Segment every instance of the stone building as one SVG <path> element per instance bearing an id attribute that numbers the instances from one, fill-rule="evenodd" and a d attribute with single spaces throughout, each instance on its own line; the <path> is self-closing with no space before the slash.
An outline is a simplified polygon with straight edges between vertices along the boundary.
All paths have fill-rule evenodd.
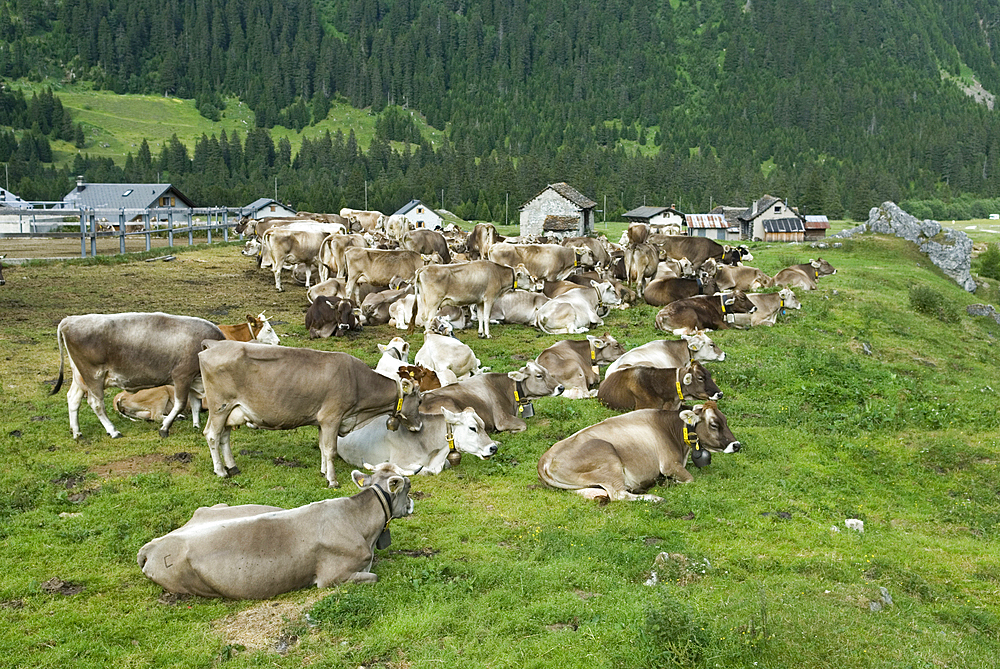
<path id="1" fill-rule="evenodd" d="M 537 195 L 520 207 L 520 235 L 584 236 L 592 233 L 594 228 L 594 210 L 597 203 L 583 195 L 574 188 L 563 182 L 559 182 L 548 186 Z"/>

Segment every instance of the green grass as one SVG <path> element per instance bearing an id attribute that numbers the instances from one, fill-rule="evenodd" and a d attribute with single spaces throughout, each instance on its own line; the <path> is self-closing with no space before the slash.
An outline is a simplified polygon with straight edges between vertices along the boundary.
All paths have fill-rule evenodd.
<path id="1" fill-rule="evenodd" d="M 754 263 L 766 272 L 820 254 L 840 270 L 772 328 L 715 333 L 728 358 L 709 367 L 726 396 L 720 404 L 744 450 L 718 456 L 687 485 L 653 488 L 666 502 L 599 505 L 540 485 L 534 463 L 553 442 L 613 413 L 588 400 L 541 399 L 525 433 L 498 435 L 502 451 L 490 462 L 469 459 L 435 477 L 415 477 L 416 511 L 392 525 L 393 545 L 375 559 L 380 583 L 295 592 L 264 603 L 188 599 L 172 605 L 157 602 L 162 591 L 140 573 L 134 558 L 141 544 L 185 522 L 197 507 L 222 502 L 294 506 L 351 492 L 323 488 L 314 429 L 233 432 L 233 446 L 243 474 L 229 481 L 215 478 L 203 436 L 188 422 L 176 424 L 169 439 L 159 439 L 154 425 L 111 418 L 126 436 L 109 440 L 88 407 L 81 408 L 82 440 L 71 440 L 64 393 L 48 396 L 58 365 L 54 326 L 68 313 L 163 309 L 228 323 L 266 308 L 286 345 L 349 351 L 374 365 L 378 344 L 399 333 L 386 327 L 369 328 L 355 338 L 309 341 L 303 328 L 304 290 L 294 285 L 282 294 L 234 245 L 178 251 L 172 263 L 70 261 L 5 268 L 0 327 L 0 571 L 0 651 L 12 667 L 250 667 L 741 667 L 798 668 L 993 667 L 1000 648 L 1000 561 L 996 549 L 1000 518 L 996 349 L 1000 325 L 964 313 L 970 302 L 1000 302 L 996 286 L 966 295 L 905 241 L 868 235 L 820 252 L 805 246 L 756 244 Z M 560 338 L 518 326 L 495 326 L 493 341 L 459 333 L 495 371 L 512 370 Z M 283 610 L 278 627 L 298 639 L 283 656 L 270 646 L 259 651 L 220 629 L 228 615 Z M 604 327 L 630 347 L 663 335 L 652 328 L 654 307 L 613 312 Z M 911 309 L 909 294 L 915 284 L 937 292 L 958 309 L 960 320 L 950 324 Z M 47 594 L 41 586 L 54 576 L 85 586 L 77 595 Z M 846 530 L 847 517 L 865 521 L 864 534 Z M 884 587 L 894 603 L 874 612 Z M 193 454 L 189 463 L 164 460 L 180 451 Z M 338 478 L 346 483 L 351 467 L 338 461 Z M 678 556 L 653 566 L 660 552 Z M 643 585 L 655 568 L 660 584 Z M 276 457 L 305 467 L 276 466 Z"/>
<path id="2" fill-rule="evenodd" d="M 53 81 L 35 83 L 17 82 L 29 98 L 31 91 L 49 86 L 71 112 L 74 121 L 82 124 L 87 138 L 85 149 L 79 150 L 68 142 L 53 142 L 54 161 L 57 166 L 71 161 L 77 152 L 110 158 L 122 166 L 128 153 L 136 154 L 143 139 L 147 140 L 154 158 L 175 133 L 192 154 L 195 146 L 202 135 L 219 137 L 224 129 L 229 136 L 238 131 L 241 136 L 254 127 L 254 113 L 236 98 L 227 98 L 221 121 L 215 122 L 199 115 L 194 100 L 147 95 L 119 95 L 106 91 L 94 91 L 87 85 L 68 85 Z M 376 116 L 367 109 L 358 109 L 342 102 L 334 102 L 326 119 L 299 132 L 278 125 L 269 131 L 276 146 L 282 137 L 289 138 L 294 156 L 305 136 L 311 139 L 340 130 L 347 136 L 353 128 L 361 150 L 366 150 L 374 135 Z M 443 141 L 444 133 L 427 125 L 423 118 L 417 114 L 416 121 L 424 136 L 436 147 Z M 402 143 L 393 142 L 393 146 L 402 151 Z"/>

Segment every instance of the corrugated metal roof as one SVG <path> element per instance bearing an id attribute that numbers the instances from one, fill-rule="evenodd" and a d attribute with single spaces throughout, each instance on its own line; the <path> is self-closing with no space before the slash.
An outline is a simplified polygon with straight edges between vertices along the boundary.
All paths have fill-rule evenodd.
<path id="1" fill-rule="evenodd" d="M 805 215 L 805 229 L 829 229 L 830 225 L 827 216 L 823 215 Z"/>
<path id="2" fill-rule="evenodd" d="M 771 219 L 762 221 L 763 228 L 766 233 L 777 233 L 800 232 L 804 232 L 805 229 L 802 220 L 796 217 L 791 218 Z"/>
<path id="3" fill-rule="evenodd" d="M 689 228 L 702 229 L 727 229 L 729 225 L 722 214 L 687 214 L 685 217 L 685 223 Z"/>

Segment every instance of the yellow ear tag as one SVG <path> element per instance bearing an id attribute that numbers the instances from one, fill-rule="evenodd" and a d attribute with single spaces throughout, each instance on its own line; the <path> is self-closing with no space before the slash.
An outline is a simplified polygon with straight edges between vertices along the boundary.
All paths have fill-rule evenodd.
<path id="1" fill-rule="evenodd" d="M 399 398 L 397 401 L 396 412 L 400 412 L 402 410 L 403 402 L 403 398 Z"/>
<path id="2" fill-rule="evenodd" d="M 684 400 L 685 399 L 682 392 L 681 387 L 681 383 L 678 379 L 676 382 L 676 388 L 678 396 L 680 400 Z M 686 428 L 685 426 L 685 430 L 686 432 Z"/>

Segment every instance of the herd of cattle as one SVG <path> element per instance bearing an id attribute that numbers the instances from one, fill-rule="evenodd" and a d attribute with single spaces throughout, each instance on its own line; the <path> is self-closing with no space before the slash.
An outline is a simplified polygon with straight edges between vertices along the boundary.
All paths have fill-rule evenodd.
<path id="1" fill-rule="evenodd" d="M 113 406 L 129 418 L 159 421 L 163 437 L 181 411 L 189 411 L 196 427 L 203 402 L 208 412 L 204 432 L 217 476 L 228 477 L 240 473 L 231 448 L 232 427 L 284 430 L 317 425 L 322 472 L 329 486 L 336 487 L 335 457 L 358 467 L 380 462 L 373 474 L 351 473 L 363 492 L 290 510 L 258 505 L 200 508 L 188 524 L 142 547 L 138 560 L 145 574 L 171 591 L 211 596 L 262 598 L 311 584 L 378 580 L 370 571 L 374 547 L 387 545 L 389 520 L 411 512 L 408 475 L 438 473 L 467 453 L 486 459 L 498 451 L 491 433 L 526 430 L 535 398 L 557 395 L 572 399 L 592 398 L 621 413 L 556 442 L 539 458 L 538 475 L 546 485 L 606 500 L 661 500 L 645 493 L 660 478 L 691 482 L 686 464 L 708 465 L 712 454 L 741 449 L 717 403 L 723 395 L 704 363 L 726 359 L 706 331 L 774 324 L 779 313 L 801 307 L 791 289 L 814 290 L 818 278 L 836 271 L 823 259 L 787 268 L 772 277 L 742 263 L 753 259 L 747 248 L 725 246 L 706 238 L 650 234 L 648 226 L 632 225 L 617 244 L 584 236 L 560 240 L 503 239 L 491 225 L 479 224 L 467 234 L 453 225 L 442 231 L 411 228 L 407 220 L 345 209 L 338 215 L 242 222 L 237 230 L 250 238 L 244 251 L 273 273 L 278 291 L 286 268 L 303 278 L 310 304 L 304 322 L 311 337 L 327 337 L 387 322 L 409 334 L 423 326 L 423 344 L 410 361 L 410 344 L 401 336 L 379 346 L 382 355 L 375 369 L 350 354 L 282 346 L 262 313 L 236 329 L 189 316 L 149 313 L 68 316 L 57 326 L 60 372 L 53 394 L 62 386 L 66 356 L 73 374 L 68 399 L 71 430 L 79 438 L 78 410 L 84 396 L 110 436 L 122 436 L 104 412 L 104 385 L 122 388 Z M 559 341 L 513 372 L 492 373 L 453 332 L 477 322 L 480 337 L 490 337 L 490 323 L 520 323 L 549 333 L 580 334 L 601 325 L 610 308 L 626 308 L 640 298 L 660 309 L 654 325 L 680 337 L 653 341 L 626 352 L 611 334 Z M 263 532 L 278 538 L 262 544 L 239 540 Z M 312 539 L 295 534 L 308 526 Z M 775 286 L 779 292 L 752 292 Z"/>

